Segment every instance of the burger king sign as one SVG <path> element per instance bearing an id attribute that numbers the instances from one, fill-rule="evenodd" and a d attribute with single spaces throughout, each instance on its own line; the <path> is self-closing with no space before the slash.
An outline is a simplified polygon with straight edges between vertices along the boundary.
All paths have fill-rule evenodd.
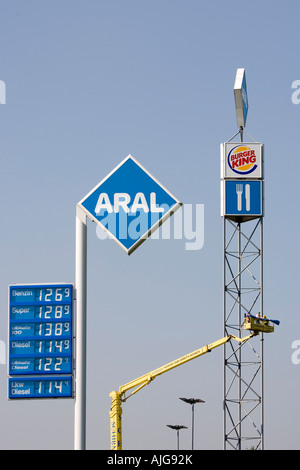
<path id="1" fill-rule="evenodd" d="M 221 145 L 221 178 L 263 178 L 263 144 L 259 143 L 247 143 L 227 142 Z"/>

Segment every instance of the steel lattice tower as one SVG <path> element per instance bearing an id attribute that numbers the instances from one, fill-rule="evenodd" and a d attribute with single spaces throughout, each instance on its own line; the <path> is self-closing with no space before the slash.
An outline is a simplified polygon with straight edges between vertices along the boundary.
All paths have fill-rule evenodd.
<path id="1" fill-rule="evenodd" d="M 224 345 L 224 449 L 231 448 L 239 450 L 247 448 L 258 449 L 263 449 L 263 332 L 260 335 L 241 345 L 236 346 L 234 340 Z M 244 315 L 249 312 L 252 314 L 263 313 L 263 217 L 250 221 L 240 223 L 224 217 L 223 223 L 224 233 L 224 335 L 233 334 L 240 337 L 244 336 L 243 331 L 243 325 Z"/>
<path id="2" fill-rule="evenodd" d="M 245 133 L 253 142 L 244 144 L 244 131 L 248 110 L 248 102 L 245 69 L 237 69 L 234 87 L 235 105 L 239 131 L 228 141 L 221 145 L 221 214 L 223 218 L 223 314 L 224 336 L 233 335 L 244 338 L 244 319 L 246 315 L 263 316 L 263 217 L 264 213 L 263 146 Z M 234 340 L 224 344 L 223 407 L 224 449 L 264 449 L 263 362 L 263 332 L 247 341 L 236 345 Z M 239 142 L 232 141 L 239 134 Z"/>

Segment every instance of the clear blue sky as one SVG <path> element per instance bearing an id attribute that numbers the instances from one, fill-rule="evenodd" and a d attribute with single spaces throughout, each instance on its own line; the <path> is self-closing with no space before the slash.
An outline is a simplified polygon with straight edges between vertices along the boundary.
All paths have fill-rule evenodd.
<path id="1" fill-rule="evenodd" d="M 6 105 L 0 105 L 1 212 L 2 220 L 0 255 L 0 340 L 7 341 L 7 287 L 9 283 L 74 282 L 75 226 L 75 204 L 130 153 L 135 157 L 183 203 L 205 205 L 205 244 L 200 251 L 186 251 L 184 240 L 148 240 L 130 258 L 112 241 L 97 239 L 95 224 L 88 223 L 88 449 L 109 449 L 109 392 L 140 375 L 222 336 L 222 222 L 219 209 L 219 146 L 237 131 L 233 93 L 234 80 L 237 67 L 246 68 L 249 104 L 246 132 L 265 145 L 266 212 L 265 222 L 264 291 L 265 312 L 282 321 L 281 326 L 265 342 L 265 444 L 268 449 L 299 449 L 300 389 L 300 367 L 291 363 L 292 342 L 300 338 L 298 281 L 299 277 L 299 142 L 300 106 L 292 103 L 292 81 L 299 79 L 299 1 L 269 1 L 131 0 L 87 0 L 15 1 L 2 0 L 0 20 L 0 79 L 6 83 Z M 160 378 L 124 405 L 124 449 L 171 449 L 175 447 L 175 434 L 164 425 L 177 421 L 189 426 L 191 413 L 177 397 L 197 395 L 207 401 L 196 414 L 196 448 L 217 449 L 222 448 L 222 353 L 221 349 Z M 73 448 L 73 400 L 8 402 L 6 398 L 6 365 L 0 365 L 0 449 L 44 448 Z M 182 448 L 190 448 L 190 434 L 182 432 Z"/>

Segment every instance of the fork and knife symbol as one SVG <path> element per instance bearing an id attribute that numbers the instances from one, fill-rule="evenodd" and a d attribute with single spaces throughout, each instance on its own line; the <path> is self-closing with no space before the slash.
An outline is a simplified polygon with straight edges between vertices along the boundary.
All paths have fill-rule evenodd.
<path id="1" fill-rule="evenodd" d="M 240 211 L 242 210 L 242 196 L 244 187 L 243 184 L 236 184 L 237 204 L 237 210 Z M 246 211 L 250 211 L 250 184 L 246 184 L 245 187 L 245 191 L 246 207 Z"/>

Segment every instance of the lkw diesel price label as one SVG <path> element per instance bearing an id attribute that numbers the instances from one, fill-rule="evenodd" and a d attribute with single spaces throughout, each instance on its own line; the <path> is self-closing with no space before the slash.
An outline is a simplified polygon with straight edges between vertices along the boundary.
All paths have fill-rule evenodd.
<path id="1" fill-rule="evenodd" d="M 55 377 L 47 378 L 43 377 L 33 378 L 9 378 L 8 387 L 8 399 L 33 398 L 63 398 L 72 396 L 72 377 L 70 376 L 62 377 L 64 376 L 57 376 Z"/>

